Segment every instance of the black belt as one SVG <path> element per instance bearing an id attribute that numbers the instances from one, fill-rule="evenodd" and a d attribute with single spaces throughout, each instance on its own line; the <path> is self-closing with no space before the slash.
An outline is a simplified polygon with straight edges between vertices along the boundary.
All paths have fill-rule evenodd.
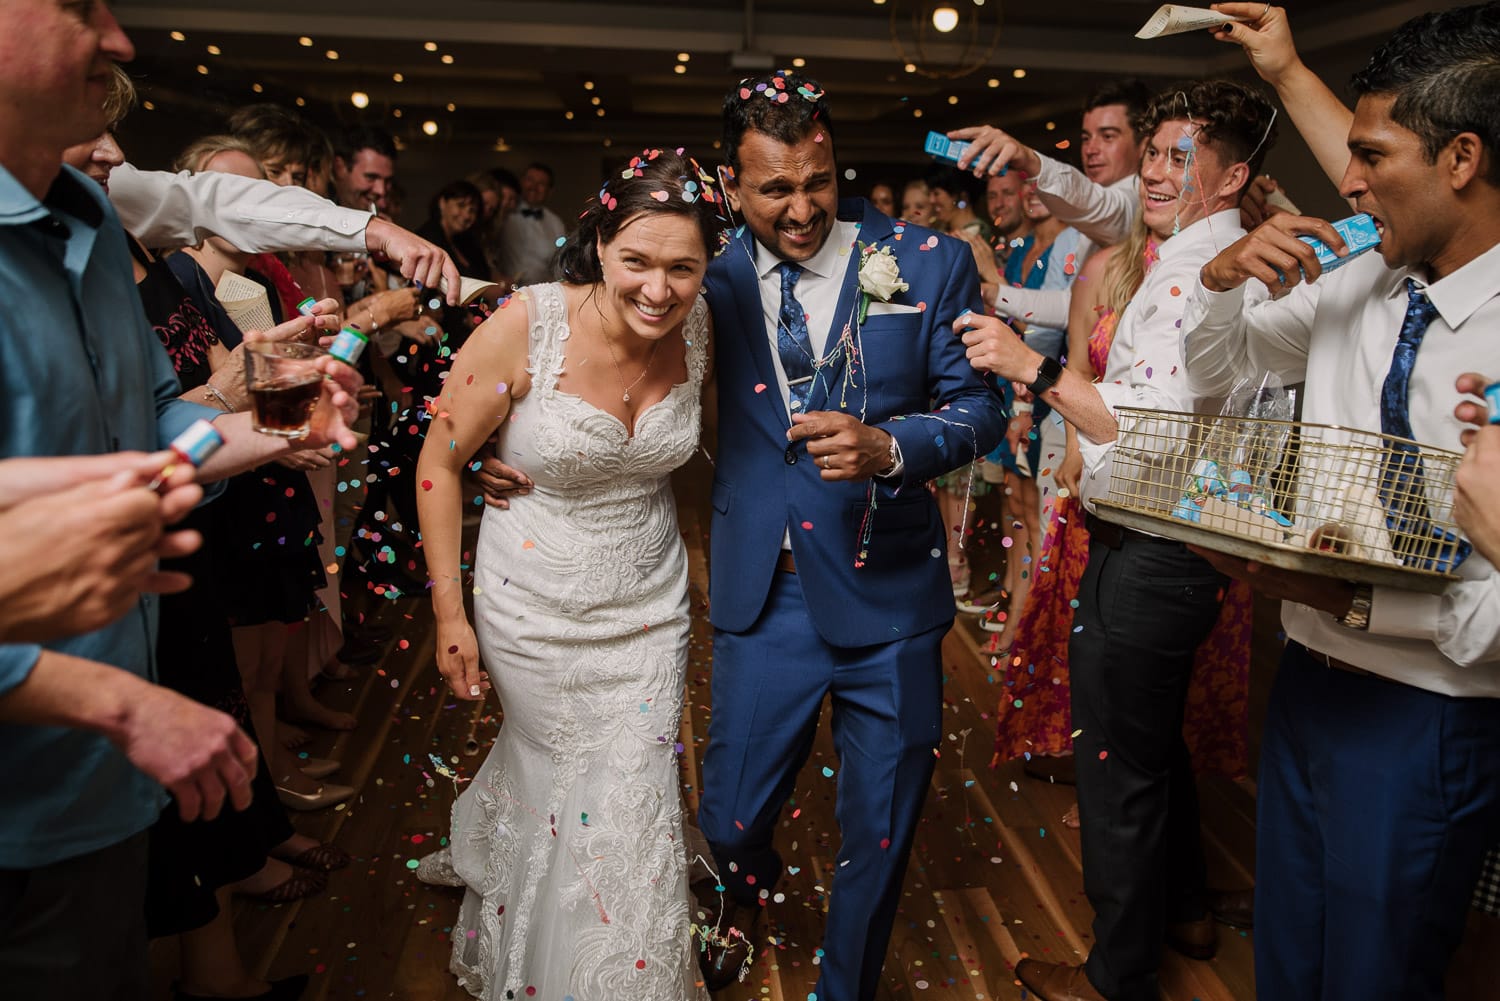
<path id="1" fill-rule="evenodd" d="M 797 574 L 795 562 L 791 550 L 781 550 L 778 557 L 777 564 L 777 570 L 784 573 Z"/>
<path id="2" fill-rule="evenodd" d="M 1127 541 L 1144 542 L 1181 546 L 1173 540 L 1145 533 L 1103 520 L 1090 513 L 1085 516 L 1086 527 L 1090 535 L 1090 539 L 1112 549 L 1119 550 Z"/>

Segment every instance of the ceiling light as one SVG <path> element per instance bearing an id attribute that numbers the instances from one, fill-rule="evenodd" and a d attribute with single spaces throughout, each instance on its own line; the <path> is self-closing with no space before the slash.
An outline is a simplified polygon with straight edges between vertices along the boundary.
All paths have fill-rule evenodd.
<path id="1" fill-rule="evenodd" d="M 916 72 L 916 67 L 914 63 L 907 62 L 903 67 L 905 72 L 909 74 Z"/>
<path id="2" fill-rule="evenodd" d="M 351 95 L 350 99 L 353 106 L 360 109 L 368 108 L 369 103 L 369 98 L 368 94 L 362 91 L 354 91 Z"/>
<path id="3" fill-rule="evenodd" d="M 155 103 L 149 100 L 145 100 L 142 104 L 143 109 L 147 111 L 151 111 L 155 110 Z"/>
<path id="4" fill-rule="evenodd" d="M 399 108 L 393 108 L 392 113 L 393 117 L 398 118 L 403 117 L 403 109 Z"/>
<path id="5" fill-rule="evenodd" d="M 423 122 L 421 128 L 424 134 L 431 136 L 435 136 L 439 130 L 438 122 L 429 119 Z"/>
<path id="6" fill-rule="evenodd" d="M 430 52 L 436 52 L 438 48 L 437 42 L 432 41 L 428 41 L 424 43 L 424 50 Z"/>
<path id="7" fill-rule="evenodd" d="M 674 66 L 674 72 L 680 75 L 686 73 L 687 67 L 680 63 Z"/>
<path id="8" fill-rule="evenodd" d="M 722 146 L 722 141 L 718 139 L 715 139 L 712 144 L 712 148 L 716 149 L 720 149 Z"/>
<path id="9" fill-rule="evenodd" d="M 443 54 L 440 58 L 441 62 L 446 65 L 452 65 L 454 62 L 454 56 L 450 54 Z"/>
<path id="10" fill-rule="evenodd" d="M 206 66 L 207 65 L 200 64 L 196 66 L 196 70 L 199 74 L 206 75 L 210 72 Z"/>
<path id="11" fill-rule="evenodd" d="M 886 0 L 873 0 L 874 4 L 878 6 L 885 4 Z"/>
<path id="12" fill-rule="evenodd" d="M 957 9 L 946 5 L 937 7 L 933 10 L 931 18 L 933 26 L 940 32 L 945 33 L 953 31 L 959 21 Z"/>
<path id="13" fill-rule="evenodd" d="M 216 45 L 211 44 L 205 47 L 208 54 L 216 56 L 221 55 L 221 49 Z"/>
<path id="14" fill-rule="evenodd" d="M 397 72 L 393 74 L 392 78 L 394 82 L 399 83 L 404 82 L 404 76 L 401 72 Z"/>
<path id="15" fill-rule="evenodd" d="M 851 181 L 857 179 L 857 171 L 853 168 L 849 168 L 844 171 L 844 178 Z"/>
<path id="16" fill-rule="evenodd" d="M 456 111 L 456 103 L 450 102 L 445 105 L 447 111 L 451 113 Z"/>
<path id="17" fill-rule="evenodd" d="M 186 36 L 183 32 L 176 30 L 170 32 L 169 36 L 173 41 L 182 42 L 186 40 Z"/>
<path id="18" fill-rule="evenodd" d="M 1026 77 L 1027 71 L 1023 68 L 1015 68 L 1012 75 L 1016 79 L 1022 79 Z"/>
<path id="19" fill-rule="evenodd" d="M 312 38 L 308 36 L 300 36 L 298 39 L 299 45 L 306 47 L 311 47 L 315 44 Z"/>
<path id="20" fill-rule="evenodd" d="M 989 78 L 986 85 L 990 88 L 998 88 L 1000 84 L 999 79 L 995 78 Z"/>
<path id="21" fill-rule="evenodd" d="M 301 107 L 305 107 L 306 103 L 305 97 L 297 96 L 294 102 L 296 106 Z"/>
<path id="22" fill-rule="evenodd" d="M 263 92 L 264 88 L 261 84 L 257 82 L 258 83 L 252 83 L 251 88 L 252 92 L 259 94 Z"/>
<path id="23" fill-rule="evenodd" d="M 330 60 L 339 60 L 339 54 L 336 50 L 330 49 L 325 51 L 325 57 Z"/>
<path id="24" fill-rule="evenodd" d="M 919 118 L 923 117 L 923 111 L 921 108 L 913 109 L 913 118 Z"/>
<path id="25" fill-rule="evenodd" d="M 591 104 L 595 106 L 601 105 L 602 101 L 600 97 L 596 95 L 591 98 Z"/>
<path id="26" fill-rule="evenodd" d="M 957 95 L 950 95 L 947 100 L 949 105 L 955 105 L 958 103 L 959 99 Z"/>
<path id="27" fill-rule="evenodd" d="M 591 80 L 586 80 L 583 84 L 583 88 L 587 91 L 591 91 L 595 89 L 595 83 Z"/>
<path id="28" fill-rule="evenodd" d="M 806 63 L 805 59 L 801 57 L 797 57 L 792 60 L 792 64 L 794 68 L 800 68 L 805 67 Z"/>
<path id="29" fill-rule="evenodd" d="M 605 117 L 605 110 L 601 107 L 595 109 L 595 113 L 597 117 Z"/>
<path id="30" fill-rule="evenodd" d="M 602 143 L 604 147 L 612 147 L 612 139 L 608 138 L 605 138 Z"/>
<path id="31" fill-rule="evenodd" d="M 574 119 L 575 115 L 573 111 L 569 110 L 564 113 L 565 120 L 570 121 Z"/>
<path id="32" fill-rule="evenodd" d="M 691 58 L 689 53 L 685 52 L 679 52 L 677 55 L 677 60 L 680 62 L 688 62 Z"/>
<path id="33" fill-rule="evenodd" d="M 1055 121 L 1049 121 L 1045 123 L 1045 129 L 1048 131 L 1053 131 L 1056 129 L 1056 125 Z"/>

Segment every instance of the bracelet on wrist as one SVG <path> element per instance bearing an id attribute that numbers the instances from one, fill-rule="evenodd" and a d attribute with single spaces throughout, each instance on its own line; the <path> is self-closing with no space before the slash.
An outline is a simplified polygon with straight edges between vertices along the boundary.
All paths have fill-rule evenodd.
<path id="1" fill-rule="evenodd" d="M 206 382 L 202 387 L 205 394 L 206 400 L 216 401 L 218 407 L 226 413 L 234 413 L 238 410 L 223 393 L 210 382 Z"/>

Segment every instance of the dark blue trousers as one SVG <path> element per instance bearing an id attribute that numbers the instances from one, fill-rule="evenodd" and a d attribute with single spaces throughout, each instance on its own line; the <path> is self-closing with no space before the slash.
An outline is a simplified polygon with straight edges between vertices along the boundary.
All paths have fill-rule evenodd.
<path id="1" fill-rule="evenodd" d="M 1500 840 L 1500 700 L 1452 698 L 1376 677 L 1329 668 L 1294 641 L 1287 646 L 1271 696 L 1262 749 L 1258 795 L 1255 957 L 1258 996 L 1288 1001 L 1441 1001 L 1445 971 L 1458 944 L 1485 852 Z"/>
<path id="2" fill-rule="evenodd" d="M 771 843 L 777 822 L 810 753 L 825 696 L 831 695 L 833 741 L 838 760 L 825 763 L 834 778 L 814 777 L 813 796 L 836 788 L 836 816 L 842 837 L 830 895 L 816 1001 L 868 1001 L 876 994 L 914 833 L 931 778 L 941 734 L 941 640 L 947 627 L 869 647 L 841 648 L 828 645 L 814 631 L 797 574 L 776 573 L 765 612 L 748 633 L 715 633 L 709 744 L 703 760 L 700 822 L 728 892 L 741 903 L 754 905 L 773 892 L 784 865 Z"/>

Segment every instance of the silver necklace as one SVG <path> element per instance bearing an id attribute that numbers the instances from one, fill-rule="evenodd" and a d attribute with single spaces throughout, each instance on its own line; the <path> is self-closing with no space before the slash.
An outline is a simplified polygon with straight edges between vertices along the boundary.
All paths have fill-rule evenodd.
<path id="1" fill-rule="evenodd" d="M 601 336 L 605 343 L 617 373 L 617 377 L 622 387 L 622 401 L 628 403 L 631 399 L 630 392 L 644 379 L 652 364 L 660 341 L 654 342 L 641 373 L 627 387 L 612 344 L 601 326 Z"/>

